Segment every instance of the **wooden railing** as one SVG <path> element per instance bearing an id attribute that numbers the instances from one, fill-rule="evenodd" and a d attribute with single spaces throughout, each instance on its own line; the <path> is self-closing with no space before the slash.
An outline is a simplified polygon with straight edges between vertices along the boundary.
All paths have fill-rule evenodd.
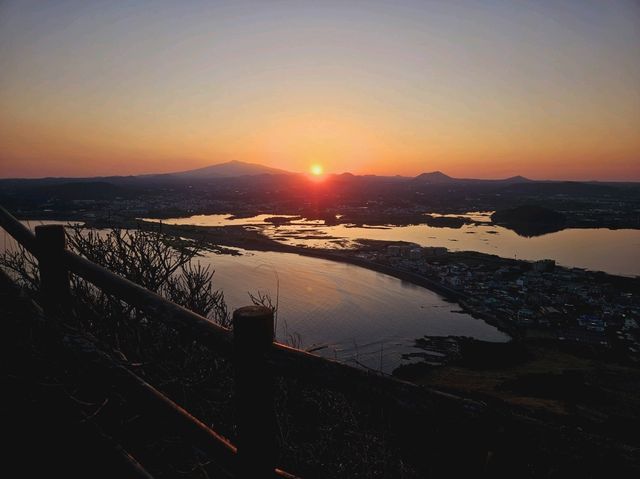
<path id="1" fill-rule="evenodd" d="M 484 408 L 484 404 L 394 379 L 376 372 L 358 369 L 274 342 L 273 313 L 269 308 L 250 306 L 238 309 L 233 313 L 233 331 L 224 328 L 66 249 L 64 227 L 60 225 L 44 225 L 35 227 L 35 235 L 0 205 L 0 225 L 20 244 L 37 258 L 40 269 L 40 295 L 43 309 L 48 315 L 63 316 L 68 311 L 71 297 L 69 273 L 76 274 L 104 291 L 145 312 L 152 321 L 160 321 L 219 353 L 233 358 L 236 384 L 235 399 L 238 418 L 238 444 L 237 448 L 136 375 L 103 354 L 98 354 L 98 361 L 116 382 L 137 388 L 141 400 L 151 402 L 173 418 L 201 444 L 208 444 L 208 449 L 217 455 L 222 464 L 228 464 L 238 477 L 295 477 L 276 468 L 276 424 L 273 397 L 273 375 L 286 376 L 379 403 L 416 418 L 427 418 L 445 412 L 463 417 L 476 417 Z M 90 344 L 79 349 L 92 350 Z"/>

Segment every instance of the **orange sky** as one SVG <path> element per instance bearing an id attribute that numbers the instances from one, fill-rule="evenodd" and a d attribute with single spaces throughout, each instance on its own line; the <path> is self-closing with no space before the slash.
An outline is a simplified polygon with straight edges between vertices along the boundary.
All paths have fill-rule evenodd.
<path id="1" fill-rule="evenodd" d="M 119 5 L 64 1 L 44 6 L 38 2 L 3 2 L 0 7 L 0 177 L 87 176 L 178 171 L 237 159 L 295 171 L 307 171 L 312 163 L 322 164 L 326 172 L 341 172 L 412 175 L 439 169 L 453 176 L 488 178 L 521 174 L 532 178 L 624 180 L 640 180 L 640 6 L 632 1 L 488 2 L 377 2 L 357 2 L 256 2 L 160 2 Z"/>

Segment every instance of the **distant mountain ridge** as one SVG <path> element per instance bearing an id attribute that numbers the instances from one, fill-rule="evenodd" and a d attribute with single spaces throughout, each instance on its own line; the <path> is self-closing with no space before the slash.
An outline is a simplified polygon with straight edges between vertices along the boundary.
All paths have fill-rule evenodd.
<path id="1" fill-rule="evenodd" d="M 435 171 L 433 172 L 429 172 L 423 173 L 415 177 L 414 180 L 425 183 L 447 183 L 452 182 L 457 180 L 445 174 L 440 171 Z"/>
<path id="2" fill-rule="evenodd" d="M 437 184 L 460 183 L 462 182 L 467 183 L 500 183 L 504 184 L 523 183 L 529 183 L 535 181 L 519 175 L 503 179 L 482 179 L 460 178 L 455 178 L 445 174 L 440 171 L 434 171 L 432 172 L 425 172 L 413 178 L 413 182 L 424 184 Z"/>
<path id="3" fill-rule="evenodd" d="M 85 182 L 105 182 L 129 185 L 137 185 L 143 183 L 156 183 L 188 181 L 201 181 L 231 178 L 251 177 L 286 176 L 307 176 L 303 173 L 294 172 L 254 163 L 234 160 L 194 169 L 167 173 L 157 173 L 121 176 L 67 177 L 19 178 L 0 178 L 0 184 L 5 185 L 34 184 L 55 184 Z M 366 174 L 354 174 L 350 172 L 327 174 L 327 178 L 332 178 L 347 182 L 352 181 L 365 181 L 408 182 L 417 186 L 424 185 L 470 185 L 474 184 L 490 186 L 527 186 L 533 188 L 540 185 L 550 188 L 569 187 L 579 188 L 585 185 L 591 186 L 600 185 L 604 188 L 610 185 L 635 184 L 637 182 L 619 182 L 548 180 L 534 180 L 518 175 L 502 179 L 490 179 L 456 178 L 439 171 L 423 172 L 415 177 L 397 175 L 393 176 Z"/>
<path id="4" fill-rule="evenodd" d="M 178 172 L 161 174 L 147 175 L 140 175 L 146 177 L 167 177 L 187 179 L 202 179 L 247 176 L 252 176 L 266 174 L 293 174 L 285 170 L 269 167 L 260 164 L 250 163 L 234 160 L 226 162 L 195 169 Z"/>

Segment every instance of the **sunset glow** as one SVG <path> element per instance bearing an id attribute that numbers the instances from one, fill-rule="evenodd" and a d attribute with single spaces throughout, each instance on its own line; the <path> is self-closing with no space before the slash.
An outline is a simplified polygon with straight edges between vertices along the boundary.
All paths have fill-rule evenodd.
<path id="1" fill-rule="evenodd" d="M 640 62 L 636 51 L 640 41 L 640 4 L 628 1 L 567 0 L 558 9 L 555 2 L 453 0 L 448 3 L 412 0 L 359 2 L 344 1 L 310 2 L 50 2 L 43 4 L 8 0 L 0 5 L 0 177 L 125 175 L 179 171 L 233 160 L 251 162 L 296 172 L 307 172 L 310 155 L 327 171 L 409 176 L 438 169 L 456 177 L 498 178 L 519 175 L 543 179 L 640 180 Z"/>
<path id="2" fill-rule="evenodd" d="M 640 0 L 0 0 L 0 235 L 0 316 L 3 320 L 6 418 L 5 470 L 22 470 L 21 477 L 139 476 L 348 479 L 492 476 L 501 477 L 640 477 L 637 426 L 640 421 L 640 73 Z M 70 344 L 61 344 L 62 321 L 74 326 Z M 122 370 L 127 381 L 114 383 L 113 368 Z M 145 403 L 129 400 L 142 387 Z"/>

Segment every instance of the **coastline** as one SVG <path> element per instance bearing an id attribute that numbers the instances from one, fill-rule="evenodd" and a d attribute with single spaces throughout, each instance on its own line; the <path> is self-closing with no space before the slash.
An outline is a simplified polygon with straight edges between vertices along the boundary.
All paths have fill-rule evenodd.
<path id="1" fill-rule="evenodd" d="M 357 257 L 357 250 L 332 250 L 300 247 L 283 244 L 275 241 L 256 231 L 248 230 L 240 226 L 211 227 L 187 225 L 170 225 L 162 224 L 160 230 L 165 234 L 187 238 L 211 245 L 240 248 L 247 250 L 296 254 L 303 256 L 350 264 L 381 273 L 429 290 L 437 294 L 447 301 L 454 303 L 466 314 L 490 324 L 514 339 L 522 338 L 522 333 L 516 325 L 509 321 L 470 308 L 465 300 L 469 299 L 468 295 L 460 291 L 455 290 L 443 284 L 421 275 Z M 157 227 L 157 223 L 139 221 L 135 224 L 122 225 L 122 227 L 133 228 L 145 226 Z"/>
<path id="2" fill-rule="evenodd" d="M 310 249 L 298 248 L 294 253 L 305 256 L 314 257 L 327 260 L 346 263 L 361 267 L 394 277 L 429 290 L 439 295 L 448 301 L 456 304 L 460 307 L 462 311 L 495 327 L 508 335 L 513 339 L 519 339 L 522 334 L 519 329 L 509 322 L 497 317 L 480 312 L 468 307 L 465 301 L 469 296 L 462 292 L 450 288 L 436 281 L 421 275 L 382 264 L 343 254 L 332 253 L 324 250 L 314 251 Z"/>
<path id="3" fill-rule="evenodd" d="M 331 261 L 346 263 L 381 273 L 429 290 L 439 295 L 445 300 L 456 304 L 464 312 L 493 326 L 516 340 L 526 338 L 527 328 L 511 318 L 501 317 L 495 312 L 482 306 L 483 295 L 465 293 L 424 275 L 419 271 L 414 272 L 375 260 L 367 259 L 368 253 L 384 251 L 388 245 L 404 243 L 396 241 L 359 240 L 360 247 L 356 249 L 322 249 L 284 244 L 276 241 L 262 234 L 261 230 L 252 228 L 247 229 L 244 225 L 221 226 L 169 225 L 168 224 L 134 219 L 120 219 L 115 221 L 93 220 L 86 221 L 84 226 L 91 228 L 107 228 L 114 227 L 130 229 L 155 230 L 172 237 L 188 239 L 196 242 L 209 251 L 219 254 L 239 254 L 230 248 L 238 248 L 250 251 L 258 251 L 288 253 Z M 445 264 L 457 264 L 465 262 L 526 270 L 531 268 L 531 261 L 506 258 L 490 254 L 471 251 L 456 251 L 447 253 L 443 258 Z M 638 278 L 615 275 L 587 270 L 575 273 L 579 268 L 566 268 L 558 265 L 558 270 L 571 274 L 588 275 L 587 281 L 608 282 L 621 289 L 635 293 L 640 292 Z"/>

